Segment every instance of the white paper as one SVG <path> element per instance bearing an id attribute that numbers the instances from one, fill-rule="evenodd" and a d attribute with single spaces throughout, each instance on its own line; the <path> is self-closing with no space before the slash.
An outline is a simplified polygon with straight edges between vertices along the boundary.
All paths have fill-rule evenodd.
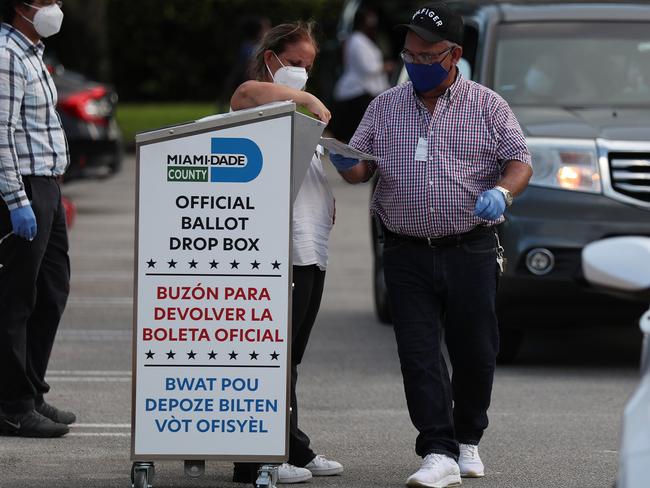
<path id="1" fill-rule="evenodd" d="M 329 138 L 321 137 L 320 144 L 329 151 L 345 157 L 358 159 L 361 160 L 371 160 L 376 161 L 378 158 L 370 154 L 357 150 L 346 144 L 333 138 Z"/>

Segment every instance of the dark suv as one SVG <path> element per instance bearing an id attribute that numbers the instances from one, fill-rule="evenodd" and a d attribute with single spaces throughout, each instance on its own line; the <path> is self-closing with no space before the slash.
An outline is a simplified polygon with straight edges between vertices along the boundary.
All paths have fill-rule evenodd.
<path id="1" fill-rule="evenodd" d="M 605 237 L 627 235 L 650 235 L 650 5 L 646 2 L 509 2 L 447 2 L 463 13 L 466 25 L 463 59 L 459 66 L 466 76 L 498 92 L 512 106 L 526 135 L 533 158 L 534 175 L 527 190 L 516 199 L 499 231 L 508 262 L 499 286 L 498 308 L 501 331 L 501 360 L 513 359 L 519 347 L 525 328 L 536 325 L 565 327 L 598 322 L 619 323 L 628 319 L 631 325 L 644 310 L 644 304 L 610 298 L 589 288 L 581 274 L 581 249 L 588 243 Z M 386 323 L 391 318 L 383 279 L 381 241 L 373 225 L 375 260 L 375 301 L 378 317 Z M 391 25 L 407 21 L 410 13 L 423 2 L 371 2 Z M 365 2 L 351 1 L 346 6 L 347 17 Z M 401 39 L 394 41 L 393 53 L 401 49 Z M 345 15 L 340 30 L 347 29 Z M 408 80 L 403 70 L 399 82 Z"/>

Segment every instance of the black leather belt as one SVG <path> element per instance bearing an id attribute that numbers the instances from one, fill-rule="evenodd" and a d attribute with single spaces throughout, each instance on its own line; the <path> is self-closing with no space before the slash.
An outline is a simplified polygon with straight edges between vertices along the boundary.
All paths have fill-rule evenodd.
<path id="1" fill-rule="evenodd" d="M 405 235 L 395 233 L 384 227 L 384 233 L 385 239 L 409 242 L 422 245 L 426 245 L 430 247 L 447 247 L 454 246 L 477 239 L 489 234 L 494 234 L 494 228 L 483 226 L 477 226 L 465 233 L 440 237 L 433 237 L 425 238 Z"/>

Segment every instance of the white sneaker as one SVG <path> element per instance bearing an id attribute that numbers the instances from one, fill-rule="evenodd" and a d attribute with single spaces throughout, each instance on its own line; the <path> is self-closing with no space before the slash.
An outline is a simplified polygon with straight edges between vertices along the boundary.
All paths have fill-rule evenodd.
<path id="1" fill-rule="evenodd" d="M 312 478 L 312 473 L 307 469 L 295 466 L 287 463 L 284 463 L 278 467 L 278 483 L 287 484 L 298 483 L 306 481 Z"/>
<path id="2" fill-rule="evenodd" d="M 311 472 L 313 476 L 328 476 L 335 475 L 339 474 L 343 472 L 343 466 L 338 462 L 326 459 L 323 455 L 317 455 L 312 461 L 304 467 Z"/>
<path id="3" fill-rule="evenodd" d="M 460 469 L 460 473 L 462 477 L 468 477 L 475 478 L 484 476 L 484 466 L 479 455 L 477 445 L 463 444 L 459 444 L 460 452 L 458 464 Z"/>
<path id="4" fill-rule="evenodd" d="M 406 484 L 409 487 L 421 487 L 442 488 L 461 485 L 461 479 L 458 465 L 454 459 L 448 456 L 440 454 L 428 454 L 423 460 L 421 468 L 407 479 Z"/>

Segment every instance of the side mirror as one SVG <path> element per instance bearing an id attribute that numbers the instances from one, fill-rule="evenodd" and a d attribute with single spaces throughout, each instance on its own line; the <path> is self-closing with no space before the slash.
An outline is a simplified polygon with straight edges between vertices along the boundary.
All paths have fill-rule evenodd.
<path id="1" fill-rule="evenodd" d="M 616 237 L 593 242 L 584 247 L 582 254 L 583 273 L 586 279 L 593 285 L 617 292 L 627 297 L 650 301 L 650 237 Z"/>

